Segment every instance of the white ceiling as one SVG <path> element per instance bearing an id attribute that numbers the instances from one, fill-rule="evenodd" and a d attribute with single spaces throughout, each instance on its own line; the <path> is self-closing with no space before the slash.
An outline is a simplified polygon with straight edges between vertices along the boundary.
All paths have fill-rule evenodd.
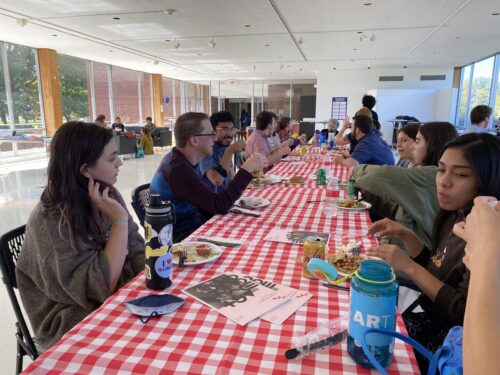
<path id="1" fill-rule="evenodd" d="M 2 0 L 0 7 L 0 40 L 41 48 L 52 48 L 61 53 L 185 80 L 251 80 L 314 79 L 318 71 L 336 69 L 366 69 L 370 64 L 373 69 L 411 67 L 450 67 L 464 65 L 500 51 L 500 15 L 491 15 L 500 12 L 500 0 L 225 0 L 85 0 Z M 17 24 L 18 19 L 27 19 L 27 25 L 23 27 Z M 165 9 L 176 9 L 172 16 L 165 13 Z M 212 39 L 217 44 L 213 49 L 208 45 Z M 158 66 L 153 63 L 155 58 L 159 60 Z M 173 48 L 179 42 L 180 48 Z"/>

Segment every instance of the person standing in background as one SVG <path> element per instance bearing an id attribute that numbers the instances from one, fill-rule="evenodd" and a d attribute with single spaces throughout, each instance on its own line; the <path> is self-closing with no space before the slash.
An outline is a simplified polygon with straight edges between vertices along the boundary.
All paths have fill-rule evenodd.
<path id="1" fill-rule="evenodd" d="M 373 108 L 376 104 L 376 99 L 374 96 L 370 95 L 364 95 L 362 99 L 362 103 L 363 107 L 367 108 L 370 110 L 372 117 L 371 115 L 373 122 L 373 127 L 378 130 L 380 130 L 381 126 L 379 122 L 377 111 L 376 113 L 373 109 Z"/>
<path id="2" fill-rule="evenodd" d="M 156 131 L 156 125 L 152 122 L 152 118 L 149 116 L 147 117 L 146 118 L 146 123 L 145 127 L 148 127 L 150 131 L 151 136 L 153 136 Z"/>
<path id="3" fill-rule="evenodd" d="M 123 123 L 121 122 L 121 118 L 116 116 L 115 121 L 112 125 L 112 129 L 118 132 L 125 132 L 125 127 Z"/>

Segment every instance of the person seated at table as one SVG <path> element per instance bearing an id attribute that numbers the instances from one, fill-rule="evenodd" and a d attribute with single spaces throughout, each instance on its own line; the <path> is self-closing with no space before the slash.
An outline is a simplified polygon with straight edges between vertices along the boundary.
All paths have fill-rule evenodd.
<path id="1" fill-rule="evenodd" d="M 327 127 L 326 129 L 321 130 L 321 134 L 328 139 L 329 137 L 329 135 L 333 133 L 333 137 L 334 137 L 339 133 L 338 129 L 339 125 L 339 121 L 336 119 L 331 118 L 331 119 L 328 120 Z"/>
<path id="2" fill-rule="evenodd" d="M 56 343 L 64 334 L 98 307 L 113 293 L 144 269 L 144 241 L 121 196 L 114 186 L 122 162 L 117 154 L 117 147 L 111 129 L 105 129 L 97 125 L 80 122 L 67 122 L 56 131 L 51 143 L 51 154 L 47 172 L 47 185 L 42 193 L 40 201 L 31 213 L 27 223 L 24 242 L 16 267 L 16 278 L 21 298 L 34 331 L 37 343 L 46 349 Z"/>
<path id="3" fill-rule="evenodd" d="M 497 320 L 500 315 L 500 277 L 500 224 L 500 201 L 492 197 L 475 197 L 473 209 L 464 222 L 455 224 L 453 231 L 466 242 L 464 263 L 470 271 L 470 278 L 463 329 L 463 366 L 465 375 L 475 373 L 484 375 L 497 374 L 500 367 L 500 347 L 497 340 L 500 335 L 500 327 Z"/>
<path id="4" fill-rule="evenodd" d="M 176 145 L 169 154 L 164 157 L 152 179 L 150 187 L 151 192 L 160 194 L 163 199 L 171 201 L 175 207 L 176 220 L 173 233 L 175 243 L 179 242 L 194 231 L 215 214 L 226 214 L 253 178 L 252 172 L 260 171 L 268 165 L 266 157 L 261 154 L 256 153 L 246 160 L 225 189 L 222 189 L 216 193 L 209 189 L 204 182 L 199 163 L 208 155 L 212 154 L 214 140 L 216 136 L 208 116 L 203 113 L 189 112 L 180 116 L 176 121 L 174 127 L 174 134 Z"/>
<path id="5" fill-rule="evenodd" d="M 291 152 L 290 146 L 293 142 L 288 140 L 279 144 L 279 145 L 275 150 L 271 150 L 270 146 L 267 140 L 270 134 L 272 127 L 276 125 L 277 121 L 277 117 L 273 112 L 263 111 L 256 116 L 256 130 L 252 132 L 252 133 L 248 139 L 245 149 L 245 154 L 247 158 L 251 157 L 253 154 L 258 153 L 267 157 L 269 165 L 273 165 L 279 162 L 281 158 Z"/>
<path id="6" fill-rule="evenodd" d="M 459 137 L 447 143 L 441 154 L 436 181 L 440 210 L 435 220 L 431 248 L 426 248 L 416 234 L 400 224 L 388 219 L 384 219 L 373 224 L 367 232 L 372 235 L 394 236 L 402 240 L 409 251 L 409 257 L 396 245 L 385 244 L 368 250 L 367 255 L 378 257 L 389 263 L 396 273 L 414 283 L 422 291 L 415 304 L 422 308 L 424 312 L 414 312 L 412 307 L 402 314 L 409 335 L 433 352 L 440 346 L 449 329 L 453 326 L 463 324 L 469 280 L 469 274 L 463 262 L 465 242 L 453 234 L 452 229 L 455 223 L 461 221 L 470 212 L 475 196 L 484 195 L 500 199 L 500 140 L 490 134 L 477 134 L 471 133 Z M 427 362 L 417 355 L 422 374 Z"/>
<path id="7" fill-rule="evenodd" d="M 269 145 L 271 152 L 276 151 L 281 144 L 281 141 L 277 130 L 278 122 L 278 117 L 273 112 L 273 120 L 270 125 L 269 130 L 269 134 L 267 138 L 267 141 Z"/>
<path id="8" fill-rule="evenodd" d="M 492 111 L 492 108 L 486 105 L 478 105 L 472 109 L 470 115 L 470 119 L 471 125 L 464 133 L 474 132 L 478 133 L 487 132 L 487 129 Z"/>
<path id="9" fill-rule="evenodd" d="M 290 125 L 291 119 L 292 118 L 283 116 L 278 119 L 278 129 L 277 127 L 279 137 L 281 142 L 285 142 L 291 139 L 294 141 L 290 147 L 292 150 L 299 145 L 301 145 L 305 144 L 305 140 L 304 135 L 296 138 L 292 138 L 290 134 Z"/>
<path id="10" fill-rule="evenodd" d="M 343 123 L 336 135 L 334 139 L 334 143 L 339 146 L 348 145 L 350 146 L 349 151 L 352 154 L 358 141 L 354 135 L 352 131 L 352 126 L 350 122 L 350 117 L 346 116 L 343 121 Z M 353 119 L 358 115 L 363 116 L 368 116 L 371 120 L 372 116 L 371 111 L 367 108 L 363 107 L 357 111 Z M 348 129 L 351 131 L 347 134 L 345 134 Z"/>
<path id="11" fill-rule="evenodd" d="M 140 140 L 139 145 L 143 148 L 145 155 L 153 155 L 154 153 L 154 142 L 152 137 L 151 134 L 150 128 L 146 126 L 144 126 L 141 130 L 141 136 Z"/>
<path id="12" fill-rule="evenodd" d="M 216 135 L 216 138 L 212 148 L 212 154 L 206 156 L 201 160 L 200 165 L 201 172 L 207 185 L 212 191 L 217 192 L 227 187 L 229 183 L 234 177 L 235 171 L 232 160 L 234 155 L 244 150 L 245 142 L 241 140 L 233 142 L 233 138 L 236 132 L 235 125 L 235 120 L 230 112 L 222 111 L 214 114 L 209 118 Z"/>
<path id="13" fill-rule="evenodd" d="M 433 122 L 421 126 L 417 132 L 416 139 L 412 147 L 412 158 L 415 164 L 414 168 L 397 168 L 386 166 L 360 165 L 353 168 L 352 176 L 356 181 L 356 185 L 362 192 L 364 199 L 372 204 L 370 212 L 372 219 L 389 218 L 396 221 L 416 233 L 426 247 L 430 247 L 434 220 L 439 209 L 436 186 L 436 178 L 439 156 L 445 144 L 457 136 L 456 128 L 451 124 L 446 122 Z M 403 129 L 413 125 L 406 125 Z"/>
<path id="14" fill-rule="evenodd" d="M 352 134 L 353 134 L 357 142 L 355 149 L 348 158 L 338 156 L 334 158 L 334 163 L 347 167 L 351 167 L 360 164 L 387 165 L 394 165 L 394 158 L 390 148 L 381 137 L 372 130 L 372 120 L 368 116 L 356 115 L 354 118 L 354 122 Z"/>
<path id="15" fill-rule="evenodd" d="M 114 130 L 118 132 L 125 132 L 125 127 L 123 123 L 121 122 L 121 118 L 117 116 L 115 119 L 115 121 L 112 125 L 112 130 Z"/>
<path id="16" fill-rule="evenodd" d="M 399 159 L 396 165 L 397 167 L 408 168 L 415 166 L 415 162 L 413 158 L 412 152 L 412 148 L 416 138 L 420 125 L 418 124 L 411 124 L 405 126 L 398 130 L 397 135 L 397 140 L 396 147 L 399 155 Z"/>

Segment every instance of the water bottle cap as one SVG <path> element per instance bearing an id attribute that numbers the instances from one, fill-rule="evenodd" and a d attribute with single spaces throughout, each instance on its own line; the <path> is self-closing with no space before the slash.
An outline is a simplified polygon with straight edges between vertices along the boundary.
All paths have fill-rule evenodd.
<path id="1" fill-rule="evenodd" d="M 154 193 L 150 195 L 150 200 L 149 204 L 145 208 L 146 212 L 151 213 L 167 213 L 171 212 L 172 208 L 172 205 L 170 201 L 164 201 L 162 200 L 160 195 L 158 194 L 154 194 Z"/>

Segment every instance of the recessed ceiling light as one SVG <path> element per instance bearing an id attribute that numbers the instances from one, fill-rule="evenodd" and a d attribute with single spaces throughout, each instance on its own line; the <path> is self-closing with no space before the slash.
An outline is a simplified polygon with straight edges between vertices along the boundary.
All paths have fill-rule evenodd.
<path id="1" fill-rule="evenodd" d="M 363 31 L 357 31 L 357 34 L 363 34 Z"/>
<path id="2" fill-rule="evenodd" d="M 170 42 L 172 40 L 170 39 L 166 39 L 165 42 Z"/>
<path id="3" fill-rule="evenodd" d="M 359 49 L 355 48 L 354 47 L 353 51 L 357 51 Z"/>
<path id="4" fill-rule="evenodd" d="M 244 27 L 249 28 L 252 26 L 248 24 L 247 24 L 245 25 L 244 26 Z"/>
<path id="5" fill-rule="evenodd" d="M 370 2 L 366 2 L 362 4 L 365 6 L 370 6 L 373 4 Z"/>
<path id="6" fill-rule="evenodd" d="M 27 21 L 26 19 L 17 19 L 16 21 L 18 25 L 22 27 L 26 26 L 28 22 Z"/>
<path id="7" fill-rule="evenodd" d="M 113 20 L 120 20 L 120 17 L 113 17 Z"/>
<path id="8" fill-rule="evenodd" d="M 461 36 L 457 36 L 456 39 L 461 39 L 462 37 Z"/>
<path id="9" fill-rule="evenodd" d="M 336 67 L 333 67 L 333 70 L 336 70 Z"/>
<path id="10" fill-rule="evenodd" d="M 269 47 L 271 45 L 269 44 L 265 44 L 265 47 Z"/>
<path id="11" fill-rule="evenodd" d="M 408 69 L 407 68 L 406 64 L 405 66 L 403 66 L 404 69 Z"/>
<path id="12" fill-rule="evenodd" d="M 175 9 L 165 9 L 164 12 L 165 14 L 170 15 L 174 14 L 176 11 Z"/>
<path id="13" fill-rule="evenodd" d="M 110 53 L 113 53 L 113 50 L 109 50 Z"/>
<path id="14" fill-rule="evenodd" d="M 216 42 L 212 39 L 213 40 L 210 40 L 208 44 L 210 46 L 208 47 L 214 48 L 216 46 Z"/>
<path id="15" fill-rule="evenodd" d="M 52 37 L 58 37 L 58 34 L 52 34 Z"/>
<path id="16" fill-rule="evenodd" d="M 496 12 L 491 14 L 492 16 L 496 16 L 500 15 L 500 12 Z"/>
<path id="17" fill-rule="evenodd" d="M 200 56 L 204 55 L 201 53 L 196 54 L 199 56 Z"/>

